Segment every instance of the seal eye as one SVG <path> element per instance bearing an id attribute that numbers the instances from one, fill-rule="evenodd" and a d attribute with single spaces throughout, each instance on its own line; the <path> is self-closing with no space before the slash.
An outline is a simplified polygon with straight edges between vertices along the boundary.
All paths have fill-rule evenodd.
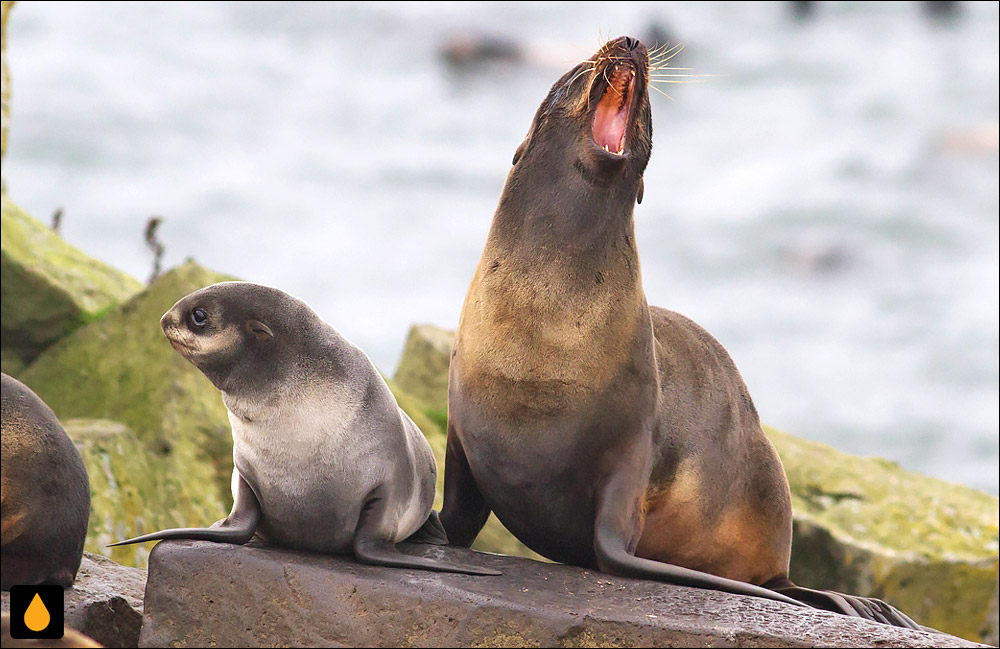
<path id="1" fill-rule="evenodd" d="M 200 328 L 206 326 L 208 319 L 208 315 L 206 311 L 200 307 L 192 310 L 190 315 L 191 323 Z"/>

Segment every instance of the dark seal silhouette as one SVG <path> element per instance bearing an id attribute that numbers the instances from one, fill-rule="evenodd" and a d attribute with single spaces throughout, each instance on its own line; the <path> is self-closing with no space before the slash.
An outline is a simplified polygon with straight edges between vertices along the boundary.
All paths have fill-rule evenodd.
<path id="1" fill-rule="evenodd" d="M 49 584 L 69 587 L 74 581 L 82 559 L 90 511 L 90 489 L 89 478 L 80 453 L 50 408 L 27 386 L 6 374 L 2 374 L 0 417 L 0 452 L 0 489 L 2 536 L 0 554 L 2 590 L 9 590 L 11 586 Z"/>

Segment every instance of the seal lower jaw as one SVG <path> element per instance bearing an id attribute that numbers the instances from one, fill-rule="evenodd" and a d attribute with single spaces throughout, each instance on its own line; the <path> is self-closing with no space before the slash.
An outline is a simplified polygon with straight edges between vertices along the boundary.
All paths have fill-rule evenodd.
<path id="1" fill-rule="evenodd" d="M 619 62 L 608 68 L 601 77 L 607 81 L 607 85 L 594 111 L 592 130 L 592 137 L 598 148 L 613 156 L 622 157 L 626 155 L 625 144 L 627 130 L 631 116 L 635 81 L 635 67 L 629 62 Z"/>
<path id="2" fill-rule="evenodd" d="M 168 341 L 173 348 L 183 356 L 187 358 L 194 354 L 198 351 L 195 347 L 185 343 L 178 339 L 167 334 Z"/>

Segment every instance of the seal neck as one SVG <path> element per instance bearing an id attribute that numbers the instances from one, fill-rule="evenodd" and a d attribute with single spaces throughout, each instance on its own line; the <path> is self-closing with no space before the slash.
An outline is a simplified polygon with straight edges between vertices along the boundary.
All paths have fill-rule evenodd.
<path id="1" fill-rule="evenodd" d="M 615 187 L 578 188 L 568 196 L 561 192 L 523 191 L 524 184 L 519 176 L 523 170 L 513 169 L 493 219 L 484 255 L 512 256 L 529 263 L 542 263 L 559 260 L 590 268 L 603 268 L 613 264 L 626 264 L 638 273 L 639 262 L 634 243 L 634 195 Z"/>

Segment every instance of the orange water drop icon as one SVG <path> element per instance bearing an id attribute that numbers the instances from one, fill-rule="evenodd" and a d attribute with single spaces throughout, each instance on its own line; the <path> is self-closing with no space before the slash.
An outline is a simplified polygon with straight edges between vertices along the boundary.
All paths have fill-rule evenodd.
<path id="1" fill-rule="evenodd" d="M 34 597 L 25 612 L 24 619 L 27 628 L 35 632 L 40 632 L 46 628 L 49 624 L 51 619 L 50 614 L 41 599 L 38 593 L 35 593 Z"/>

